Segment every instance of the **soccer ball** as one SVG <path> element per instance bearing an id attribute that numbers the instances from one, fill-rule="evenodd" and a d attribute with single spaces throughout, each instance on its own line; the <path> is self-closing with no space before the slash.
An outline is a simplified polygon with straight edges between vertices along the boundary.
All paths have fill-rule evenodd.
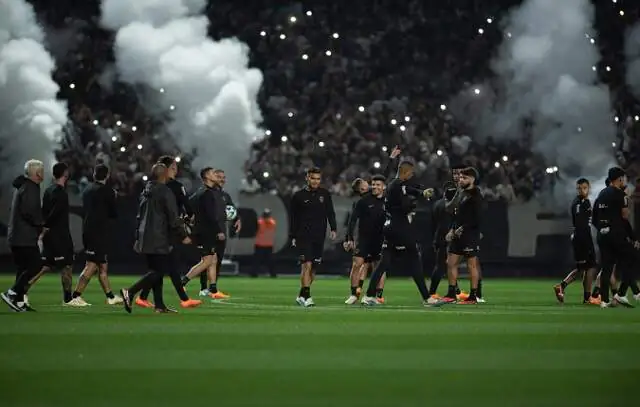
<path id="1" fill-rule="evenodd" d="M 237 218 L 237 210 L 234 206 L 230 205 L 227 205 L 225 209 L 226 213 L 226 217 L 227 221 L 231 221 Z"/>

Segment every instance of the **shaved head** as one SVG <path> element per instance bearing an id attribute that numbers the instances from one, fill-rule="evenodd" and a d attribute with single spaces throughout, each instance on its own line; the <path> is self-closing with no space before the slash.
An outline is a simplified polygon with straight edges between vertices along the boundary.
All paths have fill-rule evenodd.
<path id="1" fill-rule="evenodd" d="M 161 163 L 157 163 L 155 164 L 154 164 L 151 170 L 151 179 L 159 182 L 164 183 L 167 181 L 168 175 L 168 167 L 165 165 Z"/>

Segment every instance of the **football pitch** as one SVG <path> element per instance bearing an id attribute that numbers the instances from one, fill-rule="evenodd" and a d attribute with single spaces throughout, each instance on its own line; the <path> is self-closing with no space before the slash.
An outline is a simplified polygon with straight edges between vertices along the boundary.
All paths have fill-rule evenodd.
<path id="1" fill-rule="evenodd" d="M 58 275 L 47 275 L 29 293 L 32 304 L 39 312 L 16 314 L 0 303 L 0 405 L 4 407 L 34 407 L 191 406 L 195 405 L 336 407 L 343 406 L 488 406 L 548 407 L 553 406 L 628 406 L 637 401 L 640 376 L 640 309 L 606 309 L 581 305 L 581 286 L 569 286 L 566 305 L 556 305 L 550 281 L 512 280 L 485 280 L 486 305 L 422 308 L 412 281 L 392 278 L 385 289 L 386 305 L 371 309 L 344 305 L 349 283 L 346 279 L 320 279 L 314 284 L 313 295 L 318 307 L 306 309 L 294 305 L 299 281 L 291 278 L 257 279 L 222 277 L 219 286 L 233 296 L 227 303 L 206 301 L 200 308 L 172 314 L 158 314 L 137 307 L 130 316 L 121 306 L 106 306 L 97 279 L 92 281 L 84 298 L 94 306 L 84 309 L 62 307 Z M 136 277 L 115 277 L 111 279 L 114 290 L 131 284 Z M 165 280 L 165 296 L 169 305 L 177 305 L 177 298 L 169 282 Z M 2 275 L 0 287 L 9 287 L 11 275 Z M 199 285 L 194 281 L 189 287 L 190 294 L 196 294 Z"/>

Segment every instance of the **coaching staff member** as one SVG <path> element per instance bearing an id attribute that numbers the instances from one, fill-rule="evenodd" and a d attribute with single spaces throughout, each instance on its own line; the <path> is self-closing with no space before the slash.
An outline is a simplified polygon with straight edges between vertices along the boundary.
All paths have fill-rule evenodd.
<path id="1" fill-rule="evenodd" d="M 14 189 L 8 226 L 8 235 L 7 239 L 19 274 L 12 288 L 0 295 L 3 301 L 13 310 L 17 312 L 32 310 L 24 301 L 24 296 L 30 280 L 39 273 L 41 266 L 41 258 L 38 243 L 42 232 L 45 231 L 40 198 L 40 185 L 44 178 L 44 166 L 42 162 L 37 160 L 28 160 L 24 166 L 24 174 L 16 178 L 13 183 Z"/>
<path id="2" fill-rule="evenodd" d="M 330 229 L 330 238 L 335 241 L 337 228 L 335 212 L 330 194 L 327 189 L 320 187 L 322 173 L 319 168 L 314 167 L 308 170 L 306 176 L 307 185 L 292 196 L 290 210 L 290 235 L 292 246 L 298 249 L 301 268 L 301 287 L 296 301 L 299 305 L 307 307 L 316 305 L 311 296 L 310 288 L 314 278 L 315 268 L 321 263 L 328 222 Z"/>

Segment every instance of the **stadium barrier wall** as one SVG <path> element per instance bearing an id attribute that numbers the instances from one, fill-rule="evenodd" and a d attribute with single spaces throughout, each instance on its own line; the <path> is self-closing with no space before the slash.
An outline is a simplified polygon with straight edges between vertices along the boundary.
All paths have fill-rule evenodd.
<path id="1" fill-rule="evenodd" d="M 563 274 L 572 263 L 570 240 L 570 221 L 567 215 L 557 216 L 546 212 L 534 201 L 522 204 L 508 205 L 502 202 L 488 202 L 482 226 L 481 258 L 484 273 L 497 276 L 552 275 Z M 258 218 L 265 208 L 269 208 L 277 222 L 274 259 L 279 273 L 296 273 L 296 252 L 288 246 L 288 230 L 289 224 L 287 204 L 280 196 L 266 194 L 253 195 L 242 195 L 239 200 L 238 213 L 242 220 L 243 228 L 238 236 L 230 236 L 227 256 L 240 264 L 241 272 L 247 273 L 252 266 L 252 257 Z M 137 197 L 119 197 L 118 202 L 118 218 L 113 223 L 110 234 L 105 235 L 110 244 L 109 258 L 113 273 L 140 272 L 141 257 L 132 250 L 136 211 L 138 206 Z M 323 272 L 335 274 L 346 274 L 350 266 L 350 257 L 341 247 L 352 205 L 353 198 L 333 197 L 338 224 L 338 241 L 326 241 Z M 433 263 L 433 256 L 430 249 L 432 232 L 431 205 L 426 204 L 417 208 L 414 225 L 420 241 L 427 249 L 423 258 L 425 270 L 430 270 Z M 70 193 L 71 210 L 70 227 L 76 250 L 82 251 L 81 227 L 82 203 L 79 195 Z M 6 224 L 0 222 L 0 256 L 4 263 L 10 262 L 10 252 L 6 239 Z M 10 194 L 1 194 L 0 199 L 0 216 L 4 223 L 9 218 Z M 188 250 L 184 257 L 188 259 L 198 256 Z"/>

